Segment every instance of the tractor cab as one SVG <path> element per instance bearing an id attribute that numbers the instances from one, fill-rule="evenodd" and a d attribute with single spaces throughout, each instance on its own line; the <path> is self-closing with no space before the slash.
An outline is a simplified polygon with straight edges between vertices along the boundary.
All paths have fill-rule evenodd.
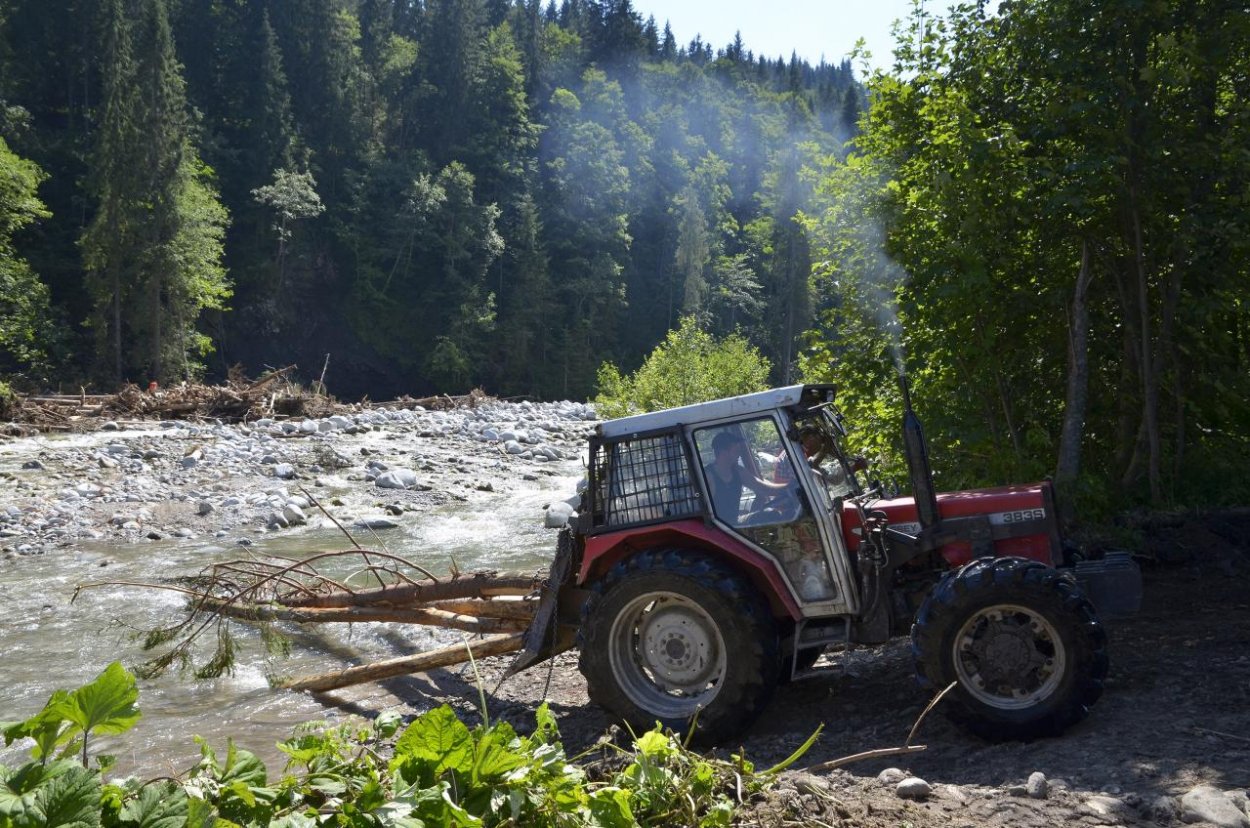
<path id="1" fill-rule="evenodd" d="M 855 613 L 859 600 L 839 518 L 840 501 L 861 491 L 852 467 L 839 446 L 843 430 L 833 406 L 833 386 L 800 385 L 614 420 L 601 424 L 591 443 L 590 483 L 582 509 L 587 554 L 582 558 L 584 580 L 615 557 L 613 550 L 635 547 L 658 534 L 684 535 L 700 545 L 732 550 L 773 588 L 782 586 L 780 602 L 786 613 L 796 619 Z"/>

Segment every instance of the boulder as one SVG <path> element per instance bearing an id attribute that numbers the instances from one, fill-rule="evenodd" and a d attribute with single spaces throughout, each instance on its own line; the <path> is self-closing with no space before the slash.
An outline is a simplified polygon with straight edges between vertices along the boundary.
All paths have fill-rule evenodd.
<path id="1" fill-rule="evenodd" d="M 1201 785 L 1194 788 L 1184 795 L 1181 800 L 1181 820 L 1186 823 L 1209 823 L 1224 828 L 1250 828 L 1250 818 L 1240 809 L 1220 790 L 1210 785 Z"/>
<path id="2" fill-rule="evenodd" d="M 547 528 L 561 528 L 567 525 L 574 512 L 573 507 L 564 502 L 557 502 L 549 505 L 545 511 L 544 516 L 544 526 Z"/>
<path id="3" fill-rule="evenodd" d="M 394 469 L 381 474 L 374 480 L 376 487 L 388 489 L 407 489 L 416 487 L 418 483 L 417 475 L 414 471 L 407 469 Z"/>

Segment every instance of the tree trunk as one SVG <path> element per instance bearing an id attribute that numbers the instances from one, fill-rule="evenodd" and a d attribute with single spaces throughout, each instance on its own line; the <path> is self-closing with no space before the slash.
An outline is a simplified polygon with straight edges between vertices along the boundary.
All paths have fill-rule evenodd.
<path id="1" fill-rule="evenodd" d="M 417 654 L 349 668 L 315 676 L 308 676 L 285 682 L 279 682 L 280 686 L 293 690 L 319 692 L 355 685 L 467 662 L 471 649 L 473 659 L 519 651 L 524 645 L 524 633 L 513 633 L 488 637 L 475 641 L 453 645 Z"/>
<path id="2" fill-rule="evenodd" d="M 1143 386 L 1143 424 L 1148 451 L 1147 459 L 1148 479 L 1152 503 L 1158 507 L 1163 501 L 1160 466 L 1161 439 L 1158 421 L 1159 398 L 1157 375 L 1150 332 L 1149 297 L 1144 257 L 1140 219 L 1134 186 L 1131 190 L 1134 243 L 1134 253 L 1138 283 L 1138 297 L 1140 320 L 1141 375 Z"/>
<path id="3" fill-rule="evenodd" d="M 1083 239 L 1081 247 L 1081 260 L 1072 300 L 1068 342 L 1068 378 L 1063 422 L 1056 468 L 1055 481 L 1061 493 L 1069 492 L 1079 475 L 1082 443 L 1088 393 L 1088 353 L 1089 313 L 1087 299 L 1091 278 L 1089 259 L 1088 242 Z M 1059 501 L 1060 517 L 1065 529 L 1070 529 L 1075 517 L 1070 497 L 1061 497 Z"/>
<path id="4" fill-rule="evenodd" d="M 121 322 L 120 278 L 114 265 L 111 269 L 112 315 L 112 330 L 114 365 L 114 374 L 113 379 L 115 383 L 120 383 L 122 378 Z"/>

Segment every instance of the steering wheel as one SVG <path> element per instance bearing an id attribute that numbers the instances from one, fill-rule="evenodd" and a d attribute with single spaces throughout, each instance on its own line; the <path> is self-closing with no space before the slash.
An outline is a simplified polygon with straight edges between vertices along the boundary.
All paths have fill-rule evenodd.
<path id="1" fill-rule="evenodd" d="M 763 515 L 776 516 L 775 520 L 767 520 L 766 523 L 790 523 L 802 516 L 803 508 L 802 500 L 797 496 L 797 488 L 787 488 L 773 495 L 758 514 Z"/>

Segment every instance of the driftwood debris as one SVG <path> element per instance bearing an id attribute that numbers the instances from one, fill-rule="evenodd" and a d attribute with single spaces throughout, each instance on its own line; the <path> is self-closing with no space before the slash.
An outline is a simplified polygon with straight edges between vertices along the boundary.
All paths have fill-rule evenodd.
<path id="1" fill-rule="evenodd" d="M 229 629 L 232 622 L 261 627 L 265 637 L 273 633 L 273 624 L 348 623 L 388 623 L 439 627 L 485 637 L 413 655 L 331 671 L 325 674 L 276 681 L 279 686 L 297 690 L 323 691 L 461 663 L 477 656 L 497 655 L 520 650 L 539 604 L 546 576 L 491 572 L 457 573 L 440 577 L 402 557 L 385 552 L 357 549 L 318 553 L 302 559 L 275 557 L 239 559 L 212 564 L 195 576 L 168 583 L 136 585 L 178 591 L 188 596 L 187 615 L 167 627 L 148 632 L 143 646 L 155 654 L 140 672 L 154 676 L 174 664 L 193 667 L 198 677 L 217 676 L 232 669 L 236 642 Z M 216 649 L 205 661 L 196 641 L 216 639 Z"/>
<path id="2" fill-rule="evenodd" d="M 268 372 L 257 380 L 247 380 L 236 371 L 225 385 L 212 386 L 193 383 L 182 383 L 166 388 L 153 385 L 146 389 L 129 383 L 113 394 L 41 394 L 19 395 L 7 415 L 16 421 L 33 424 L 49 430 L 73 430 L 95 419 L 132 420 L 167 419 L 217 419 L 239 421 L 277 414 L 303 414 L 313 416 L 331 412 L 337 405 L 332 398 L 308 393 L 291 380 L 295 364 Z"/>
<path id="3" fill-rule="evenodd" d="M 0 419 L 13 421 L 5 431 L 15 436 L 23 436 L 29 427 L 50 431 L 89 431 L 102 420 L 134 422 L 156 419 L 217 419 L 227 422 L 239 422 L 267 418 L 320 417 L 334 414 L 347 414 L 378 407 L 437 410 L 475 407 L 493 399 L 480 389 L 458 396 L 443 395 L 417 398 L 407 396 L 386 402 L 343 404 L 324 393 L 324 375 L 307 390 L 292 378 L 297 366 L 291 365 L 267 373 L 255 380 L 249 380 L 237 369 L 231 371 L 230 378 L 225 385 L 180 384 L 166 388 L 151 387 L 146 390 L 130 383 L 114 394 L 42 394 L 17 395 L 9 400 L 0 400 Z"/>

